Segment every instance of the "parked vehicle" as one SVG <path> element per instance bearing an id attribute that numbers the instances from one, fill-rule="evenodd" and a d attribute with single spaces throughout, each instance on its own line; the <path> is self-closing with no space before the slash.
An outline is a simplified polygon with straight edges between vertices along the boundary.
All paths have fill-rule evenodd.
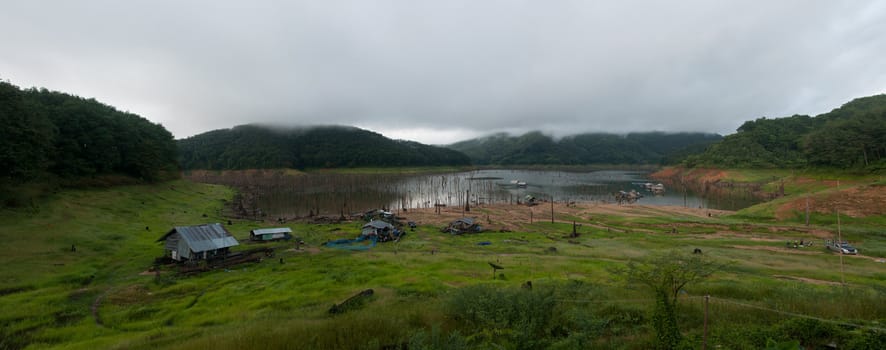
<path id="1" fill-rule="evenodd" d="M 846 241 L 840 242 L 829 240 L 827 240 L 825 244 L 828 249 L 835 252 L 839 252 L 843 254 L 854 255 L 859 254 L 856 248 L 850 245 Z"/>

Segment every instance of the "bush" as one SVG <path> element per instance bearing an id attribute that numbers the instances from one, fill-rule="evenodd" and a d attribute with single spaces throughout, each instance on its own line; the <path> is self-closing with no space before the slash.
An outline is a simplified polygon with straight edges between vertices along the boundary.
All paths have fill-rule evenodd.
<path id="1" fill-rule="evenodd" d="M 408 345 L 408 349 L 421 350 L 448 350 L 471 349 L 466 339 L 457 331 L 448 334 L 444 334 L 439 327 L 434 326 L 429 332 L 421 330 L 413 334 L 410 338 Z"/>
<path id="2" fill-rule="evenodd" d="M 449 315 L 463 324 L 469 332 L 468 339 L 479 342 L 482 348 L 494 344 L 516 349 L 535 349 L 547 347 L 552 339 L 556 302 L 553 289 L 537 288 L 533 290 L 523 289 L 500 289 L 486 284 L 459 289 L 448 302 L 446 308 Z"/>

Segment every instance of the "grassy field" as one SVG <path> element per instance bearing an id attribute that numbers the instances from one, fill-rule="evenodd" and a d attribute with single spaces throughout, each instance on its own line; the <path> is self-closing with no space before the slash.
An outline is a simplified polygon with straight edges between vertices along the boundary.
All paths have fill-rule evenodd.
<path id="1" fill-rule="evenodd" d="M 824 251 L 820 243 L 836 229 L 827 214 L 817 215 L 810 227 L 795 219 L 775 220 L 776 204 L 768 203 L 737 213 L 639 206 L 579 205 L 571 208 L 557 204 L 554 224 L 550 222 L 550 207 L 517 208 L 521 214 L 533 209 L 533 223 L 507 206 L 476 207 L 471 213 L 492 231 L 456 237 L 438 232 L 441 225 L 461 212 L 411 212 L 401 214 L 420 225 L 398 243 L 382 243 L 367 251 L 344 251 L 321 246 L 328 240 L 357 237 L 361 221 L 332 224 L 287 223 L 306 244 L 296 251 L 294 243 L 242 244 L 238 251 L 267 245 L 277 249 L 274 258 L 191 276 L 178 276 L 173 268 L 162 268 L 159 275 L 148 272 L 155 258 L 164 254 L 159 238 L 174 226 L 227 221 L 221 209 L 234 193 L 225 187 L 178 181 L 157 185 L 60 192 L 33 208 L 0 211 L 0 234 L 4 249 L 0 264 L 0 349 L 30 348 L 113 349 L 163 348 L 186 349 L 242 349 L 247 348 L 348 349 L 552 348 L 561 349 L 606 348 L 646 349 L 654 344 L 649 312 L 654 302 L 646 289 L 624 284 L 613 269 L 657 251 L 702 249 L 704 256 L 727 265 L 704 282 L 687 286 L 680 296 L 678 318 L 687 347 L 701 347 L 704 313 L 702 296 L 710 295 L 708 345 L 728 349 L 761 348 L 768 337 L 778 341 L 799 340 L 809 349 L 833 342 L 845 348 L 884 348 L 886 321 L 886 239 L 883 214 L 845 219 L 842 234 L 862 250 L 861 256 L 841 257 Z M 343 314 L 329 315 L 328 308 L 369 287 L 375 294 Z M 238 221 L 226 226 L 242 243 L 251 229 L 277 224 Z M 806 248 L 785 248 L 785 242 L 801 239 L 819 244 Z M 568 238 L 574 221 L 580 224 L 578 238 Z M 489 262 L 505 267 L 494 274 Z M 531 292 L 520 286 L 532 280 Z M 871 185 L 858 178 L 856 186 Z"/>

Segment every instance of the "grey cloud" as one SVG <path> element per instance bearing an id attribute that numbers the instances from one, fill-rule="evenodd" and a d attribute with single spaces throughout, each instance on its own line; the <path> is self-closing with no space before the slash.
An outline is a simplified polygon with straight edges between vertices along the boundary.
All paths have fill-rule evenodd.
<path id="1" fill-rule="evenodd" d="M 698 131 L 729 133 L 750 118 L 823 113 L 855 97 L 886 92 L 886 65 L 880 64 L 886 52 L 886 6 L 877 1 L 840 3 L 828 1 L 731 2 L 589 1 L 269 1 L 247 2 L 189 1 L 63 1 L 6 3 L 0 15 L 0 31 L 18 34 L 6 37 L 0 61 L 0 77 L 22 86 L 42 86 L 98 99 L 163 124 L 179 137 L 250 122 L 297 125 L 328 124 L 360 125 L 381 132 L 427 135 L 432 131 L 470 130 L 469 134 L 539 130 L 559 136 L 581 132 Z"/>

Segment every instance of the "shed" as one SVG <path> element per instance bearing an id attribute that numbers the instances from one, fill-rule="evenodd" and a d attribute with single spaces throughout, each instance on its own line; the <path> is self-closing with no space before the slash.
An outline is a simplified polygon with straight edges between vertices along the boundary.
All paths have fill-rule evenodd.
<path id="1" fill-rule="evenodd" d="M 250 231 L 250 240 L 257 241 L 266 241 L 286 239 L 287 240 L 292 238 L 292 230 L 286 226 L 281 228 L 275 228 L 255 229 Z"/>
<path id="2" fill-rule="evenodd" d="M 214 223 L 194 226 L 176 226 L 157 241 L 165 241 L 165 251 L 172 259 L 177 261 L 206 259 L 227 254 L 230 247 L 239 245 L 238 241 L 219 223 Z"/>
<path id="3" fill-rule="evenodd" d="M 362 235 L 366 236 L 375 235 L 386 234 L 389 232 L 394 230 L 394 226 L 384 221 L 378 220 L 373 220 L 366 224 L 362 228 Z"/>
<path id="4" fill-rule="evenodd" d="M 442 232 L 450 233 L 455 234 L 459 234 L 469 232 L 482 232 L 482 227 L 475 222 L 474 218 L 467 217 L 463 217 L 452 222 L 446 227 L 442 229 Z"/>

